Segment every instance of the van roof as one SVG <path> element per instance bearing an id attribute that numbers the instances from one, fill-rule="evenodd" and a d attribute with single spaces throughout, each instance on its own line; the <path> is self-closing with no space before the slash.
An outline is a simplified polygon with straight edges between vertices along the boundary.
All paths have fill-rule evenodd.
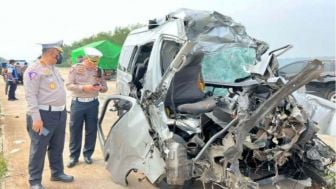
<path id="1" fill-rule="evenodd" d="M 131 35 L 134 34 L 148 31 L 148 29 L 149 31 L 148 26 L 143 27 L 139 28 L 138 28 L 131 31 L 130 33 Z"/>
<path id="2" fill-rule="evenodd" d="M 149 42 L 153 41 L 158 38 L 159 35 L 165 34 L 173 36 L 177 36 L 181 38 L 185 37 L 186 36 L 183 21 L 182 19 L 176 19 L 174 20 L 168 21 L 152 29 L 148 29 L 147 27 L 144 27 L 134 30 L 129 34 L 124 43 L 125 46 L 132 45 L 138 45 L 145 44 Z"/>

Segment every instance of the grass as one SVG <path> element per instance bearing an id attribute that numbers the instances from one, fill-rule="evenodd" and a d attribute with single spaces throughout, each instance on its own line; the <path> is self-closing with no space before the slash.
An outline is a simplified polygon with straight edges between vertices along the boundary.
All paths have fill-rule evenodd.
<path id="1" fill-rule="evenodd" d="M 3 178 L 5 175 L 7 171 L 7 166 L 6 161 L 4 157 L 2 149 L 3 149 L 2 146 L 2 144 L 3 146 L 2 141 L 0 141 L 1 148 L 0 149 L 1 150 L 0 153 L 0 178 Z M 0 135 L 2 134 L 1 130 L 3 129 L 1 127 L 0 129 Z M 0 107 L 0 115 L 1 113 L 1 105 Z M 0 119 L 0 123 L 1 125 L 1 121 Z M 1 140 L 1 135 L 0 138 Z"/>
<path id="2" fill-rule="evenodd" d="M 0 153 L 0 178 L 4 178 L 2 177 L 5 176 L 7 169 L 6 161 L 3 155 L 3 153 Z"/>

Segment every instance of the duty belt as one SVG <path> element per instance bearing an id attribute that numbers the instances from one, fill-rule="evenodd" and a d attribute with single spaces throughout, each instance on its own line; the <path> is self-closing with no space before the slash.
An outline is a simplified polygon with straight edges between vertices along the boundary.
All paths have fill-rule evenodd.
<path id="1" fill-rule="evenodd" d="M 61 106 L 57 106 L 45 105 L 40 105 L 38 106 L 40 110 L 51 111 L 63 111 L 65 109 L 65 105 Z"/>
<path id="2" fill-rule="evenodd" d="M 98 97 L 86 98 L 77 97 L 73 97 L 73 100 L 80 102 L 91 102 L 97 99 L 98 99 Z"/>

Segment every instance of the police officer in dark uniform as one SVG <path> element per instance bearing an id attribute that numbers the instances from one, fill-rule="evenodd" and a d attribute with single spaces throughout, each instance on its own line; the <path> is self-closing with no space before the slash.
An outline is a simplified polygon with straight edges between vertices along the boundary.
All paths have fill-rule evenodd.
<path id="1" fill-rule="evenodd" d="M 31 140 L 29 163 L 29 182 L 32 189 L 43 189 L 43 186 L 41 185 L 44 162 L 46 153 L 47 151 L 51 170 L 51 181 L 73 182 L 74 178 L 75 177 L 64 174 L 63 154 L 67 113 L 65 108 L 66 98 L 66 92 L 64 86 L 64 82 L 59 72 L 54 65 L 62 62 L 62 41 L 56 43 L 42 44 L 42 53 L 41 57 L 28 67 L 24 75 L 24 84 L 25 94 L 28 106 L 27 121 L 27 127 Z"/>
<path id="2" fill-rule="evenodd" d="M 73 97 L 71 105 L 70 132 L 70 160 L 67 166 L 70 168 L 74 166 L 78 161 L 81 151 L 83 125 L 85 121 L 85 139 L 83 152 L 84 160 L 88 165 L 92 163 L 91 157 L 95 148 L 97 132 L 98 110 L 99 106 L 98 97 L 99 93 L 107 91 L 107 85 L 101 71 L 97 66 L 102 53 L 98 50 L 92 47 L 88 47 L 84 49 L 85 56 L 83 62 L 73 66 L 69 73 L 68 81 L 66 84 L 67 89 L 71 91 Z"/>

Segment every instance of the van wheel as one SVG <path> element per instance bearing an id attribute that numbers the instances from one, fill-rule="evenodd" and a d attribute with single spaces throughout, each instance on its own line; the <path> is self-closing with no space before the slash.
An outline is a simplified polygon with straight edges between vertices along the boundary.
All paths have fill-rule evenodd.
<path id="1" fill-rule="evenodd" d="M 329 90 L 326 94 L 327 99 L 334 103 L 336 103 L 336 93 L 335 89 L 330 89 L 332 90 Z"/>

